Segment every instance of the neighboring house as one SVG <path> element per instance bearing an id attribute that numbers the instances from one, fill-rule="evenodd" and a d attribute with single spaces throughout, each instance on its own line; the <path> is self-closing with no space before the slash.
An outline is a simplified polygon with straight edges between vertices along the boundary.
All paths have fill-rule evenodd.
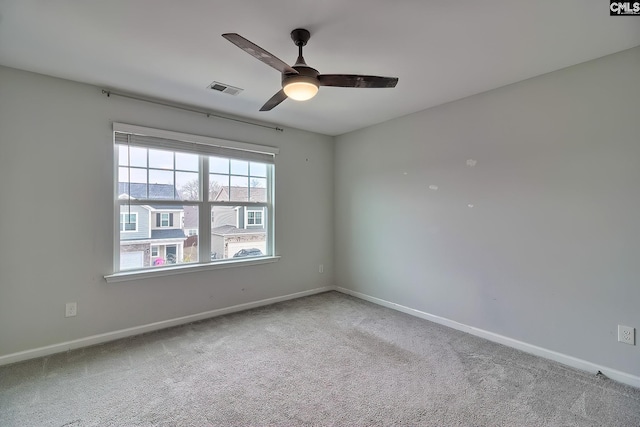
<path id="1" fill-rule="evenodd" d="M 196 261 L 198 260 L 198 207 L 196 206 L 184 206 L 183 225 L 184 233 L 187 237 L 184 243 L 184 253 L 183 258 L 185 262 Z"/>
<path id="2" fill-rule="evenodd" d="M 225 206 L 215 206 L 211 214 L 211 246 L 211 253 L 212 259 L 218 259 L 231 258 L 242 249 L 249 249 L 256 248 L 266 255 L 266 211 L 263 207 Z M 214 201 L 242 201 L 266 202 L 266 188 L 256 187 L 231 187 L 222 187 L 215 196 Z"/>
<path id="3" fill-rule="evenodd" d="M 120 259 L 121 269 L 129 269 L 169 263 L 183 262 L 184 256 L 184 248 L 186 236 L 183 230 L 184 212 L 183 206 L 165 205 L 159 200 L 159 204 L 139 205 L 121 205 L 120 212 Z M 120 199 L 157 199 L 172 200 L 176 191 L 174 185 L 162 184 L 141 184 L 120 182 L 118 186 L 118 195 Z"/>

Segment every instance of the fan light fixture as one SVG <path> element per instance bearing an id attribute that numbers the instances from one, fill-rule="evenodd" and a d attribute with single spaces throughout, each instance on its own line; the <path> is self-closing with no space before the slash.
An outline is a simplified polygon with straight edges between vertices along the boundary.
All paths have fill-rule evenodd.
<path id="1" fill-rule="evenodd" d="M 308 100 L 312 98 L 317 94 L 318 90 L 318 85 L 307 81 L 302 81 L 301 80 L 288 82 L 283 88 L 283 89 L 288 98 L 298 101 L 304 101 Z"/>
<path id="2" fill-rule="evenodd" d="M 261 107 L 259 111 L 269 111 L 288 98 L 299 101 L 305 101 L 314 97 L 317 93 L 320 86 L 356 88 L 392 88 L 396 86 L 399 78 L 364 75 L 342 74 L 321 74 L 315 69 L 307 65 L 303 56 L 303 48 L 310 38 L 310 31 L 299 28 L 291 31 L 291 37 L 294 43 L 298 48 L 298 57 L 295 64 L 290 66 L 264 49 L 236 33 L 226 33 L 222 36 L 257 59 L 280 72 L 282 76 L 282 88 Z"/>

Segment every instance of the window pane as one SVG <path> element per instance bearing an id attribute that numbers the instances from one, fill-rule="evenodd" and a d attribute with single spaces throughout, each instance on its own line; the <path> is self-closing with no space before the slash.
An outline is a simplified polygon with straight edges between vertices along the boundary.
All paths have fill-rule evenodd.
<path id="1" fill-rule="evenodd" d="M 248 201 L 249 199 L 248 177 L 244 177 L 230 176 L 230 201 Z"/>
<path id="2" fill-rule="evenodd" d="M 182 263 L 187 263 L 198 262 L 199 258 L 198 244 L 199 238 L 198 240 L 199 211 L 197 206 L 184 206 L 183 219 L 182 227 L 186 236 L 183 245 Z"/>
<path id="3" fill-rule="evenodd" d="M 262 227 L 258 227 L 254 229 L 245 228 L 241 217 L 245 209 L 241 206 L 213 206 L 211 214 L 211 259 L 214 260 L 234 258 L 242 258 L 260 256 L 267 254 L 266 249 L 266 230 Z"/>
<path id="4" fill-rule="evenodd" d="M 140 244 L 140 240 L 148 236 L 145 230 L 148 221 L 148 217 L 147 210 L 141 206 L 134 205 L 130 206 L 124 205 L 120 207 L 120 270 L 143 268 L 145 265 L 145 257 L 147 260 L 149 255 L 146 251 L 148 245 Z"/>
<path id="5" fill-rule="evenodd" d="M 146 168 L 147 166 L 147 149 L 138 147 L 132 147 L 124 146 L 124 148 L 129 150 L 130 154 L 130 162 L 129 166 L 134 166 Z"/>
<path id="6" fill-rule="evenodd" d="M 199 156 L 195 154 L 179 153 L 175 153 L 176 170 L 192 171 L 197 172 L 199 169 L 199 161 L 198 163 Z"/>
<path id="7" fill-rule="evenodd" d="M 123 167 L 119 167 L 119 176 L 118 178 L 119 182 L 145 183 L 147 182 L 147 169 L 131 168 Z"/>
<path id="8" fill-rule="evenodd" d="M 128 164 L 128 153 L 127 146 L 122 145 L 118 145 L 118 155 L 119 163 L 117 163 L 121 166 L 127 166 Z"/>
<path id="9" fill-rule="evenodd" d="M 170 212 L 162 212 L 152 211 L 150 206 L 135 205 L 130 207 L 125 205 L 120 208 L 121 231 L 120 236 L 120 269 L 125 270 L 158 267 L 170 264 L 193 263 L 198 262 L 198 207 L 189 205 L 178 207 L 173 207 Z M 125 221 L 130 220 L 135 222 L 137 228 L 133 231 L 124 231 L 129 227 Z"/>
<path id="10" fill-rule="evenodd" d="M 209 163 L 209 168 L 211 173 L 229 174 L 229 159 L 216 157 L 210 157 Z"/>
<path id="11" fill-rule="evenodd" d="M 210 174 L 209 182 L 210 180 L 209 199 L 211 201 L 229 201 L 229 175 L 224 175 Z"/>
<path id="12" fill-rule="evenodd" d="M 166 169 L 174 170 L 173 154 L 175 153 L 169 151 L 149 149 L 149 168 Z"/>
<path id="13" fill-rule="evenodd" d="M 230 162 L 231 170 L 231 174 L 238 175 L 248 175 L 248 166 L 249 162 L 239 160 L 231 159 Z"/>
<path id="14" fill-rule="evenodd" d="M 173 183 L 174 176 L 173 172 L 169 171 L 165 171 L 149 169 L 149 182 L 153 184 L 168 184 L 172 185 Z"/>
<path id="15" fill-rule="evenodd" d="M 250 186 L 249 190 L 250 194 L 250 201 L 259 202 L 267 202 L 267 197 L 266 178 L 250 178 Z"/>
<path id="16" fill-rule="evenodd" d="M 266 178 L 257 178 L 252 176 L 251 178 L 250 176 L 250 187 L 255 188 L 266 188 L 267 181 Z"/>
<path id="17" fill-rule="evenodd" d="M 161 213 L 160 216 L 160 222 L 159 226 L 162 227 L 169 227 L 170 225 L 170 214 L 168 213 Z"/>
<path id="18" fill-rule="evenodd" d="M 199 173 L 183 172 L 176 172 L 176 188 L 178 189 L 178 193 L 179 197 L 183 200 L 199 200 L 199 186 L 200 188 Z"/>
<path id="19" fill-rule="evenodd" d="M 257 163 L 251 162 L 250 165 L 250 174 L 251 176 L 262 177 L 266 177 L 267 171 L 267 165 L 262 163 Z"/>
<path id="20" fill-rule="evenodd" d="M 118 199 L 122 200 L 133 199 L 147 199 L 147 184 L 138 183 L 118 182 Z"/>
<path id="21" fill-rule="evenodd" d="M 128 172 L 128 168 L 124 167 L 119 167 L 118 172 L 118 182 L 129 182 Z"/>

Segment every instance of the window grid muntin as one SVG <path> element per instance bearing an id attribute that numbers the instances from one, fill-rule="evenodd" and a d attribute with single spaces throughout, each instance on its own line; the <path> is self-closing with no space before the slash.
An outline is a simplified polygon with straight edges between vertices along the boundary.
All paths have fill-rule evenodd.
<path id="1" fill-rule="evenodd" d="M 245 161 L 229 158 L 224 158 L 217 156 L 208 156 L 209 160 L 214 159 L 227 161 L 226 172 L 222 172 L 222 169 L 210 170 L 209 175 L 226 177 L 226 184 L 221 187 L 228 188 L 229 201 L 234 201 L 231 194 L 232 178 L 243 179 L 247 180 L 246 186 L 242 186 L 243 188 L 247 188 L 247 201 L 251 201 L 251 192 L 252 188 L 264 188 L 266 194 L 268 191 L 269 182 L 268 178 L 271 165 L 265 163 L 255 162 L 247 160 Z M 237 163 L 242 162 L 247 164 L 247 174 L 232 173 L 232 167 L 233 161 Z M 252 187 L 252 179 L 265 183 L 265 187 Z M 252 173 L 252 165 L 258 169 L 262 169 L 264 166 L 265 174 L 260 174 L 261 172 Z"/>
<path id="2" fill-rule="evenodd" d="M 179 168 L 177 167 L 176 154 L 182 154 L 195 155 L 201 158 L 201 155 L 193 153 L 176 151 L 171 151 L 164 149 L 156 149 L 123 144 L 115 144 L 118 148 L 118 155 L 120 147 L 135 149 L 145 150 L 145 158 L 146 166 L 138 165 L 123 164 L 118 160 L 118 178 L 120 181 L 120 171 L 123 169 L 128 172 L 127 177 L 127 184 L 146 184 L 145 197 L 141 199 L 152 200 L 193 200 L 195 199 L 183 199 L 178 189 L 178 174 L 196 174 L 198 178 L 202 175 L 201 170 L 194 170 Z M 155 184 L 165 184 L 162 182 L 151 182 L 151 172 L 164 173 L 171 173 L 171 182 L 166 185 L 174 185 L 174 193 L 172 199 L 158 198 L 151 198 L 149 194 L 149 186 Z M 149 166 L 151 165 L 150 155 L 151 151 L 171 153 L 172 157 L 172 169 Z M 144 172 L 145 178 L 145 182 L 131 181 L 131 171 Z M 199 191 L 195 200 L 201 200 L 203 192 Z M 127 153 L 127 159 L 130 163 L 130 155 Z"/>

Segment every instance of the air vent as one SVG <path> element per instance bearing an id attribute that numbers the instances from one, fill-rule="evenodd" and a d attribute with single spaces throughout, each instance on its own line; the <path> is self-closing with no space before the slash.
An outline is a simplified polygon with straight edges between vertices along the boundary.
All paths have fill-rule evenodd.
<path id="1" fill-rule="evenodd" d="M 243 91 L 243 89 L 222 83 L 215 81 L 208 86 L 209 89 L 223 93 L 231 95 L 236 96 Z"/>

